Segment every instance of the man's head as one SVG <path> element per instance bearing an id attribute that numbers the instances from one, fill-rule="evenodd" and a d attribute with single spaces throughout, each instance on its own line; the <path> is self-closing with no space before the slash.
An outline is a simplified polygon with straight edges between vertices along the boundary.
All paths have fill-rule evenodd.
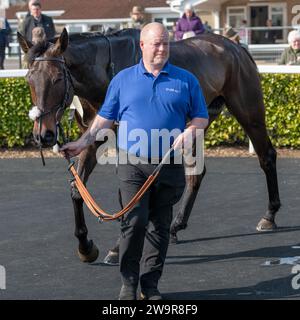
<path id="1" fill-rule="evenodd" d="M 271 19 L 267 19 L 269 20 L 266 20 L 266 26 L 271 27 L 272 27 L 273 23 Z"/>
<path id="2" fill-rule="evenodd" d="M 134 6 L 131 11 L 130 15 L 132 19 L 135 23 L 143 23 L 144 19 L 144 11 L 142 7 L 140 6 Z"/>
<path id="3" fill-rule="evenodd" d="M 300 50 L 300 31 L 298 30 L 294 30 L 290 32 L 288 36 L 288 41 L 290 45 L 292 48 L 292 49 L 296 50 Z"/>
<path id="4" fill-rule="evenodd" d="M 32 4 L 35 2 L 37 2 L 37 0 L 29 0 L 28 3 L 28 9 L 30 12 Z"/>
<path id="5" fill-rule="evenodd" d="M 162 68 L 167 61 L 169 57 L 169 35 L 167 30 L 162 24 L 155 22 L 148 24 L 142 29 L 140 39 L 140 46 L 142 51 L 144 64 L 146 65 L 150 65 L 157 68 Z"/>
<path id="6" fill-rule="evenodd" d="M 237 32 L 231 27 L 229 27 L 229 28 L 225 30 L 224 36 L 227 38 L 228 38 L 232 41 L 238 44 L 239 44 L 240 38 L 238 32 Z"/>
<path id="7" fill-rule="evenodd" d="M 46 41 L 46 35 L 44 29 L 41 27 L 35 27 L 34 29 L 33 27 L 32 34 L 32 43 L 35 44 L 40 43 Z"/>
<path id="8" fill-rule="evenodd" d="M 184 12 L 187 18 L 191 18 L 193 14 L 194 10 L 193 12 L 193 6 L 190 4 L 186 4 L 184 10 Z"/>
<path id="9" fill-rule="evenodd" d="M 35 18 L 39 18 L 41 14 L 41 3 L 38 1 L 33 1 L 29 6 L 30 14 Z"/>

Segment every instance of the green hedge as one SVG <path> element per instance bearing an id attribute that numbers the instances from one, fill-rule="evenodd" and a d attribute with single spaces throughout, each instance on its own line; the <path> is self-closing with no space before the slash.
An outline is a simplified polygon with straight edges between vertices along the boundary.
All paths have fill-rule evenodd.
<path id="1" fill-rule="evenodd" d="M 300 132 L 299 128 L 300 122 L 300 75 L 262 75 L 262 83 L 266 108 L 266 116 L 268 131 L 271 137 L 273 144 L 278 147 L 287 147 L 300 148 Z M 20 78 L 16 79 L 0 79 L 0 147 L 7 147 L 23 146 L 31 143 L 32 122 L 28 117 L 28 112 L 32 105 L 28 87 L 24 79 Z M 240 126 L 234 118 L 225 110 L 221 115 L 211 126 L 206 139 L 206 146 L 217 146 L 223 144 L 245 144 L 248 140 Z M 71 138 L 74 139 L 79 135 L 75 123 L 71 131 Z"/>

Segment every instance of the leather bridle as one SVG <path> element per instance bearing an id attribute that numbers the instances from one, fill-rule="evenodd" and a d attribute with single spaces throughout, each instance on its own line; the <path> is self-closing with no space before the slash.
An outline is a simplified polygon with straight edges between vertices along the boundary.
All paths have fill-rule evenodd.
<path id="1" fill-rule="evenodd" d="M 62 115 L 66 109 L 71 103 L 74 95 L 74 88 L 70 72 L 66 65 L 65 60 L 61 57 L 36 57 L 31 61 L 41 62 L 45 62 L 43 61 L 50 62 L 48 61 L 58 62 L 63 65 L 64 81 L 65 92 L 63 102 L 47 111 L 40 110 L 37 105 L 40 112 L 38 117 L 36 119 L 38 122 L 38 129 L 39 133 L 37 139 L 37 143 L 39 147 L 43 165 L 45 165 L 44 157 L 42 151 L 41 135 L 41 131 L 42 121 L 44 117 L 52 113 L 55 113 L 56 129 L 56 143 L 59 144 L 58 140 L 59 132 L 62 137 L 63 143 L 67 142 L 63 129 L 60 122 L 61 117 L 59 118 L 60 113 Z"/>

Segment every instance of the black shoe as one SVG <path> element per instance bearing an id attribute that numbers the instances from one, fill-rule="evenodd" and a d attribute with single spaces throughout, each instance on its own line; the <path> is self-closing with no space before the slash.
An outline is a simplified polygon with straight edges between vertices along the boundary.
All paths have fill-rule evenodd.
<path id="1" fill-rule="evenodd" d="M 133 286 L 122 285 L 119 296 L 119 300 L 137 300 L 137 288 Z"/>
<path id="2" fill-rule="evenodd" d="M 158 289 L 156 288 L 148 288 L 146 289 L 141 289 L 141 300 L 163 300 L 162 296 Z"/>

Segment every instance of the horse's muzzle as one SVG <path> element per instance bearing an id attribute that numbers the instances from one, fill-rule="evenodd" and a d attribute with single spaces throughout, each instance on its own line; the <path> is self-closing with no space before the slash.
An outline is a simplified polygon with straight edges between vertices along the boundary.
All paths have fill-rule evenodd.
<path id="1" fill-rule="evenodd" d="M 35 142 L 43 147 L 51 147 L 55 145 L 56 143 L 56 137 L 55 133 L 50 130 L 46 130 L 45 134 L 43 135 L 34 135 L 34 138 Z"/>

